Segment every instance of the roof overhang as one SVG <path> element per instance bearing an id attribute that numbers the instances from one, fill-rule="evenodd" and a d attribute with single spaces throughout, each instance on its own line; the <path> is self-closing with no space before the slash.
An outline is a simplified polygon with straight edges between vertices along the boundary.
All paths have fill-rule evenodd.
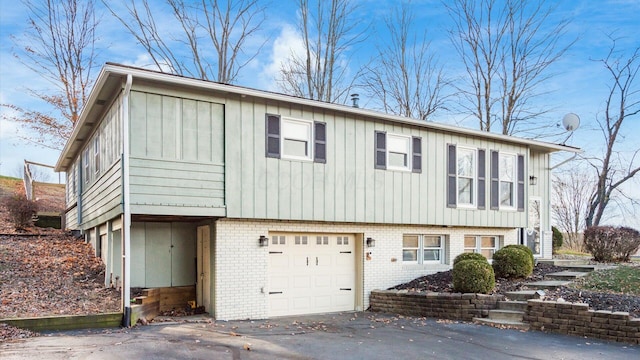
<path id="1" fill-rule="evenodd" d="M 375 121 L 384 121 L 430 129 L 438 131 L 523 145 L 537 151 L 548 152 L 565 151 L 575 153 L 582 153 L 582 149 L 564 145 L 482 131 L 433 122 L 427 122 L 365 109 L 297 97 L 278 93 L 219 83 L 117 64 L 107 63 L 101 70 L 69 140 L 65 146 L 56 165 L 55 171 L 66 171 L 83 146 L 86 140 L 93 132 L 96 124 L 108 106 L 107 99 L 110 99 L 123 88 L 127 75 L 131 74 L 135 83 L 136 79 L 202 90 L 207 90 L 225 94 L 234 94 L 244 97 L 252 97 L 281 102 L 286 102 L 338 112 L 371 119 Z"/>

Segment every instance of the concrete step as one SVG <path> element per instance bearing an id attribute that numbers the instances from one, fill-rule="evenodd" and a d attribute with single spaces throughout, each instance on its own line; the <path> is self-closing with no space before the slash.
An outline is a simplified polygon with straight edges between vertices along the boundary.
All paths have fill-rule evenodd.
<path id="1" fill-rule="evenodd" d="M 501 320 L 517 322 L 522 322 L 524 315 L 524 311 L 504 310 L 490 310 L 488 316 L 489 319 L 494 320 Z"/>
<path id="2" fill-rule="evenodd" d="M 545 293 L 540 294 L 535 290 L 522 290 L 518 291 L 506 292 L 505 295 L 507 299 L 515 301 L 526 301 L 530 299 L 540 299 L 544 294 Z"/>
<path id="3" fill-rule="evenodd" d="M 560 271 L 562 272 L 550 273 L 545 275 L 545 279 L 552 280 L 561 280 L 570 281 L 584 276 L 588 274 L 587 272 L 573 271 Z"/>
<path id="4" fill-rule="evenodd" d="M 527 302 L 525 301 L 498 301 L 497 304 L 497 309 L 502 310 L 522 311 L 526 311 L 527 307 Z"/>
<path id="5" fill-rule="evenodd" d="M 478 324 L 487 325 L 498 327 L 506 327 L 521 330 L 525 330 L 523 331 L 529 330 L 530 326 L 529 324 L 516 321 L 496 320 L 485 318 L 474 318 L 473 321 Z"/>
<path id="6" fill-rule="evenodd" d="M 586 257 L 583 259 L 538 259 L 537 262 L 540 263 L 544 263 L 562 267 L 569 266 L 584 265 L 588 265 L 590 260 L 590 258 Z"/>
<path id="7" fill-rule="evenodd" d="M 529 283 L 525 283 L 524 286 L 533 289 L 545 290 L 546 289 L 556 289 L 567 285 L 571 283 L 571 281 L 553 280 L 542 280 L 544 281 L 540 281 Z"/>

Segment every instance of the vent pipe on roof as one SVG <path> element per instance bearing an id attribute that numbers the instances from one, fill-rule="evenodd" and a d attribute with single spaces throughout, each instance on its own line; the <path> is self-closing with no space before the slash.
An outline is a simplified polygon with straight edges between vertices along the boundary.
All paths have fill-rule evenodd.
<path id="1" fill-rule="evenodd" d="M 359 94 L 355 93 L 353 94 L 351 94 L 352 106 L 355 108 L 359 108 L 359 103 L 358 105 L 359 99 Z"/>

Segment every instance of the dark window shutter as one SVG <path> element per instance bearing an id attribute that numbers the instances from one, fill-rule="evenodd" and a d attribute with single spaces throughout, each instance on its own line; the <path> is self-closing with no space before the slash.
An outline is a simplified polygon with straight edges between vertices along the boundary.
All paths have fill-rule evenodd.
<path id="1" fill-rule="evenodd" d="M 276 115 L 266 114 L 266 157 L 280 158 L 280 116 Z"/>
<path id="2" fill-rule="evenodd" d="M 456 184 L 457 170 L 456 145 L 452 144 L 448 144 L 447 159 L 447 207 L 456 207 L 457 203 L 457 188 Z"/>
<path id="3" fill-rule="evenodd" d="M 517 202 L 518 200 L 517 207 L 517 211 L 524 211 L 525 195 L 525 185 L 524 178 L 525 172 L 524 155 L 518 155 L 517 160 Z"/>
<path id="4" fill-rule="evenodd" d="M 326 163 L 326 123 L 322 122 L 314 122 L 314 128 L 315 126 L 314 133 L 315 137 L 314 142 L 314 162 L 321 163 Z"/>
<path id="5" fill-rule="evenodd" d="M 422 173 L 422 142 L 421 137 L 412 137 L 412 151 L 413 155 L 412 160 L 412 172 L 417 173 Z"/>
<path id="6" fill-rule="evenodd" d="M 490 170 L 491 177 L 490 198 L 490 208 L 493 210 L 498 210 L 499 208 L 499 155 L 498 151 L 491 151 Z"/>
<path id="7" fill-rule="evenodd" d="M 478 149 L 478 171 L 477 169 L 478 186 L 477 192 L 478 200 L 477 198 L 478 206 L 477 204 L 478 209 L 486 209 L 486 150 L 482 149 Z"/>
<path id="8" fill-rule="evenodd" d="M 379 131 L 375 131 L 375 169 L 386 169 L 386 133 Z"/>

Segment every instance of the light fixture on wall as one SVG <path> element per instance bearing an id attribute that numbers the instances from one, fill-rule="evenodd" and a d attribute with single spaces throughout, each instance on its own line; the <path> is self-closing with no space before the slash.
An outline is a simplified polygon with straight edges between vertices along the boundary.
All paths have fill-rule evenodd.
<path id="1" fill-rule="evenodd" d="M 529 178 L 530 181 L 530 185 L 537 185 L 537 180 L 539 179 L 535 176 L 531 175 Z"/>
<path id="2" fill-rule="evenodd" d="M 259 238 L 259 245 L 260 247 L 264 247 L 268 246 L 268 238 L 266 236 L 262 235 Z"/>
<path id="3" fill-rule="evenodd" d="M 373 238 L 369 237 L 366 240 L 366 246 L 369 248 L 375 247 L 375 240 Z"/>

